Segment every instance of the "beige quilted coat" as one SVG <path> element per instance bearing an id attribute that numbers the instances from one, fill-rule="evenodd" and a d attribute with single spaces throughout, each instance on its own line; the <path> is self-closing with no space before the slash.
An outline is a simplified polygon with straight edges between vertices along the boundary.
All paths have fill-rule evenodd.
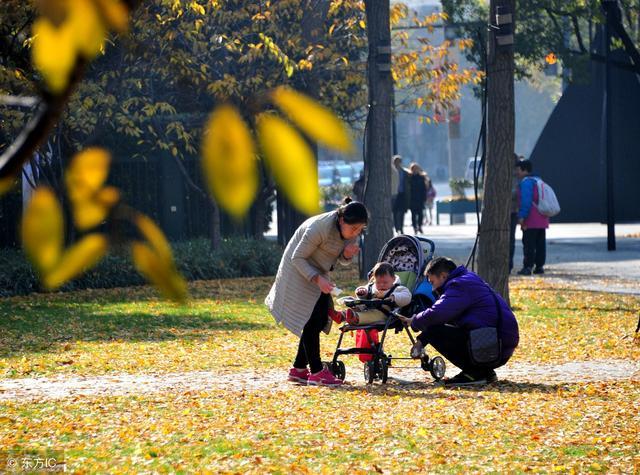
<path id="1" fill-rule="evenodd" d="M 337 210 L 309 218 L 299 227 L 285 249 L 274 283 L 264 302 L 277 322 L 282 324 L 295 335 L 300 336 L 321 293 L 319 287 L 310 280 L 317 274 L 328 275 L 338 261 L 345 265 L 350 262 L 342 257 L 343 248 L 350 242 L 341 238 L 337 225 Z"/>

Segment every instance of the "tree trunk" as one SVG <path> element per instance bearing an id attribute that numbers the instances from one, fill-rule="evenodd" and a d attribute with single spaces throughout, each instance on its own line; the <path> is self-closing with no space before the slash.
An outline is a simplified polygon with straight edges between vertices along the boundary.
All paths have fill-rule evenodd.
<path id="1" fill-rule="evenodd" d="M 221 237 L 221 224 L 219 207 L 218 206 L 214 199 L 210 197 L 209 200 L 211 216 L 210 233 L 210 245 L 212 250 L 218 249 L 220 247 L 222 238 Z"/>
<path id="2" fill-rule="evenodd" d="M 368 123 L 365 140 L 365 184 L 364 201 L 370 213 L 370 222 L 364 242 L 362 273 L 366 273 L 375 263 L 382 247 L 392 235 L 391 190 L 391 103 L 393 95 L 393 86 L 390 68 L 391 61 L 390 10 L 389 0 L 366 0 L 365 4 L 369 45 L 368 69 L 369 103 Z"/>
<path id="3" fill-rule="evenodd" d="M 479 273 L 486 282 L 509 301 L 508 277 L 510 205 L 515 133 L 514 94 L 514 59 L 512 46 L 496 47 L 495 30 L 489 36 L 487 71 L 487 147 L 484 189 L 483 210 L 481 222 L 479 248 Z M 491 24 L 495 23 L 496 6 L 507 6 L 515 19 L 515 0 L 491 0 L 490 9 Z M 511 28 L 515 30 L 515 20 Z"/>

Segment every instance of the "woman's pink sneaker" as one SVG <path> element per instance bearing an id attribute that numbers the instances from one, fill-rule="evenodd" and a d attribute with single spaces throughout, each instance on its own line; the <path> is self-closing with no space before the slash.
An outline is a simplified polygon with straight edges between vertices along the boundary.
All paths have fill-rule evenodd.
<path id="1" fill-rule="evenodd" d="M 300 369 L 295 367 L 290 369 L 288 376 L 288 381 L 302 383 L 306 384 L 310 374 L 309 370 L 306 368 Z"/>
<path id="2" fill-rule="evenodd" d="M 308 385 L 329 386 L 337 386 L 343 384 L 343 381 L 337 378 L 326 368 L 316 373 L 313 373 L 309 375 L 307 382 Z"/>

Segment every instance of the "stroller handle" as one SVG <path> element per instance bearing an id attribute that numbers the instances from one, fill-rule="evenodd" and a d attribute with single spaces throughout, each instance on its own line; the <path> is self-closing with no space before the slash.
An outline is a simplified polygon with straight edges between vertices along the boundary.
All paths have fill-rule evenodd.
<path id="1" fill-rule="evenodd" d="M 348 307 L 354 307 L 359 305 L 363 305 L 367 307 L 374 308 L 378 308 L 382 306 L 391 306 L 396 305 L 394 301 L 390 299 L 365 299 L 345 298 L 342 303 Z"/>

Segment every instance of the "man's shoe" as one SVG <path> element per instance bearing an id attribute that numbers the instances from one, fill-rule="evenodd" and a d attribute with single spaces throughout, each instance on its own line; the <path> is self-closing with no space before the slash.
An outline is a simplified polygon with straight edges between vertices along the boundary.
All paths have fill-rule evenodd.
<path id="1" fill-rule="evenodd" d="M 421 359 L 424 354 L 424 347 L 421 341 L 420 340 L 416 340 L 416 341 L 412 347 L 410 353 L 411 358 L 416 359 Z"/>
<path id="2" fill-rule="evenodd" d="M 323 368 L 322 370 L 316 373 L 310 374 L 307 380 L 307 385 L 330 386 L 338 386 L 343 384 L 343 381 L 335 377 L 327 368 Z"/>
<path id="3" fill-rule="evenodd" d="M 300 369 L 295 367 L 290 369 L 288 376 L 288 381 L 296 382 L 306 384 L 310 375 L 310 371 L 306 368 Z"/>
<path id="4" fill-rule="evenodd" d="M 544 270 L 543 267 L 537 267 L 533 270 L 533 274 L 544 274 Z"/>
<path id="5" fill-rule="evenodd" d="M 464 372 L 460 372 L 460 373 L 452 378 L 445 379 L 443 384 L 447 387 L 469 386 L 476 385 L 484 385 L 489 383 L 487 376 L 474 376 Z"/>
<path id="6" fill-rule="evenodd" d="M 519 271 L 518 270 L 517 274 L 520 275 L 528 276 L 532 274 L 532 272 L 531 268 L 525 267 L 524 267 Z"/>

